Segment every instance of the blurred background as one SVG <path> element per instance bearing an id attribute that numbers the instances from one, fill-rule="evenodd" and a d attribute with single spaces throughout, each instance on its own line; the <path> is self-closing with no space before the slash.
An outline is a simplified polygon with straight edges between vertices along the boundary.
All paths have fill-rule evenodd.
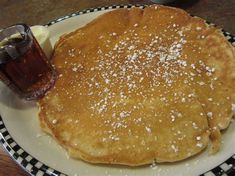
<path id="1" fill-rule="evenodd" d="M 25 23 L 30 25 L 45 24 L 52 20 L 60 17 L 66 15 L 88 8 L 118 4 L 153 4 L 153 2 L 149 0 L 0 0 L 0 29 L 11 25 L 17 23 Z M 181 8 L 185 10 L 191 14 L 201 17 L 215 24 L 219 27 L 235 35 L 235 0 L 154 0 L 155 2 L 159 1 L 164 2 L 168 1 L 167 5 Z M 2 150 L 0 145 L 0 176 L 9 176 L 13 175 L 22 176 L 28 175 L 18 166 L 13 162 L 6 152 Z"/>
<path id="2" fill-rule="evenodd" d="M 30 25 L 41 24 L 45 24 L 52 20 L 57 18 L 83 9 L 88 8 L 106 5 L 119 4 L 129 4 L 127 3 L 136 4 L 152 4 L 153 2 L 149 0 L 39 0 L 0 0 L 0 28 L 6 27 L 15 23 L 26 23 Z M 216 24 L 221 27 L 235 35 L 235 25 L 232 24 L 235 22 L 235 0 L 152 0 L 156 2 L 159 1 L 163 2 L 170 1 L 174 1 L 166 5 L 168 5 L 182 8 L 194 15 L 196 15 Z"/>

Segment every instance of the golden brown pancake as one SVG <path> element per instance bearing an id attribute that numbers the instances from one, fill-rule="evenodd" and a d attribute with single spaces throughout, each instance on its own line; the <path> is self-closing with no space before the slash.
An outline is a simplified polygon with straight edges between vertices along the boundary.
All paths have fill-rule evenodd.
<path id="1" fill-rule="evenodd" d="M 118 164 L 134 166 L 157 162 L 172 162 L 182 160 L 199 153 L 208 146 L 210 136 L 212 143 L 212 152 L 219 151 L 221 137 L 220 130 L 227 128 L 232 117 L 232 105 L 234 92 L 231 85 L 234 85 L 234 49 L 224 38 L 219 30 L 206 24 L 204 20 L 196 17 L 192 17 L 182 10 L 163 6 L 156 5 L 140 9 L 136 8 L 115 10 L 102 15 L 85 26 L 71 33 L 62 36 L 56 45 L 53 57 L 53 61 L 59 76 L 54 88 L 39 102 L 40 111 L 39 115 L 42 129 L 50 134 L 67 150 L 71 157 L 79 158 L 88 162 Z"/>

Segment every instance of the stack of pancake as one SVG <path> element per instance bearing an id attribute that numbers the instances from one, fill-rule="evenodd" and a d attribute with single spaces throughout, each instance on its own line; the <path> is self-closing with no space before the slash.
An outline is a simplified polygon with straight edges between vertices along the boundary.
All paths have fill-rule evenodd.
<path id="1" fill-rule="evenodd" d="M 172 162 L 182 160 L 192 156 L 202 151 L 211 143 L 211 152 L 215 153 L 220 149 L 221 137 L 221 131 L 229 126 L 233 113 L 235 97 L 235 49 L 225 38 L 220 30 L 207 24 L 203 19 L 191 16 L 182 10 L 158 5 L 142 9 L 136 8 L 116 10 L 103 14 L 85 26 L 61 37 L 56 45 L 52 60 L 58 72 L 58 79 L 53 89 L 48 92 L 46 96 L 39 101 L 40 111 L 39 115 L 42 129 L 50 134 L 67 150 L 71 157 L 77 158 L 94 163 L 101 163 L 120 164 L 134 166 L 157 162 Z"/>

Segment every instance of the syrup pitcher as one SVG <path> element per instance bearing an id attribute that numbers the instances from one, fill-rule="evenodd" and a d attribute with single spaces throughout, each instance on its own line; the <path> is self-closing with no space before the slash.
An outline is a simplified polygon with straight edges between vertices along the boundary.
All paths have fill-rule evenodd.
<path id="1" fill-rule="evenodd" d="M 0 31 L 0 80 L 4 82 L 8 87 L 21 97 L 25 99 L 30 100 L 37 99 L 41 97 L 54 85 L 56 78 L 56 73 L 50 62 L 50 61 L 44 52 L 41 48 L 38 42 L 35 38 L 29 26 L 22 24 L 16 24 Z"/>

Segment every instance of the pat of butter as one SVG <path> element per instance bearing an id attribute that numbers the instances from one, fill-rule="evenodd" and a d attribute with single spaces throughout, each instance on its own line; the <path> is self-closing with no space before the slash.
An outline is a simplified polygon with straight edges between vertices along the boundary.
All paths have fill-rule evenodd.
<path id="1" fill-rule="evenodd" d="M 51 56 L 51 55 L 53 51 L 53 50 L 50 40 L 50 33 L 48 29 L 44 26 L 37 25 L 35 26 L 30 27 L 31 30 L 34 36 L 38 42 L 44 52 L 48 58 L 49 60 Z"/>

